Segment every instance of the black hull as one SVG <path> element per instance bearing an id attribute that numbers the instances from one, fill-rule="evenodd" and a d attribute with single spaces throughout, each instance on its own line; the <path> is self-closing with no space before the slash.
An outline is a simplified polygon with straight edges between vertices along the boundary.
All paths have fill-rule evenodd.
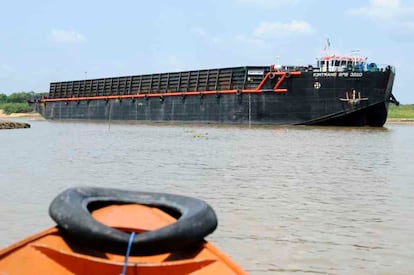
<path id="1" fill-rule="evenodd" d="M 390 69 L 384 71 L 372 72 L 364 72 L 362 76 L 356 77 L 335 77 L 323 75 L 312 72 L 303 72 L 298 76 L 287 78 L 280 87 L 287 92 L 275 92 L 272 88 L 279 79 L 268 80 L 261 90 L 244 89 L 221 91 L 192 93 L 187 95 L 183 93 L 178 95 L 161 94 L 157 96 L 140 96 L 98 97 L 58 99 L 34 103 L 36 108 L 46 119 L 63 120 L 85 120 L 175 122 L 242 124 L 295 125 L 371 126 L 382 127 L 387 117 L 389 99 L 391 94 L 394 77 L 394 71 Z"/>
<path id="2" fill-rule="evenodd" d="M 328 116 L 327 118 L 323 118 L 315 120 L 308 122 L 301 123 L 301 124 L 308 125 L 333 126 L 364 126 L 381 127 L 385 124 L 387 117 L 387 112 L 388 104 L 384 103 L 379 103 L 372 106 L 352 111 L 345 113 L 342 112 L 339 114 Z"/>

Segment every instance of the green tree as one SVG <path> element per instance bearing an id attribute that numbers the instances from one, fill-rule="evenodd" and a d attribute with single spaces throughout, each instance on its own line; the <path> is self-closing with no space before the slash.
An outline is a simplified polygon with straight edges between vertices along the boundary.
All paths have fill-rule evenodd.
<path id="1" fill-rule="evenodd" d="M 6 103 L 2 105 L 2 110 L 3 108 L 4 113 L 8 114 L 15 113 L 26 113 L 31 112 L 33 111 L 31 107 L 26 103 Z"/>
<path id="2" fill-rule="evenodd" d="M 0 93 L 0 105 L 2 103 L 6 103 L 7 101 L 7 95 L 6 95 L 2 93 Z"/>
<path id="3" fill-rule="evenodd" d="M 10 103 L 25 103 L 33 96 L 28 93 L 24 92 L 20 92 L 18 93 L 14 93 L 8 96 L 7 98 L 7 102 Z"/>
<path id="4" fill-rule="evenodd" d="M 48 93 L 36 93 L 33 91 L 29 92 L 24 92 L 14 93 L 8 96 L 2 93 L 0 93 L 0 109 L 2 109 L 6 114 L 15 113 L 21 113 L 32 112 L 33 110 L 31 106 L 28 103 L 29 100 L 38 97 L 36 98 L 40 98 L 43 96 L 47 94 Z"/>

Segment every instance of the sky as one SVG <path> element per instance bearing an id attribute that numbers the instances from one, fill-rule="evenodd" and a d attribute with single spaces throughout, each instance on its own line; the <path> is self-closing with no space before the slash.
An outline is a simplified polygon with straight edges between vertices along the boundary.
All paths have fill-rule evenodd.
<path id="1" fill-rule="evenodd" d="M 140 1 L 136 0 L 100 1 L 91 0 L 51 1 L 46 0 L 30 1 L 15 0 L 2 2 L 0 16 L 0 92 L 7 94 L 24 91 L 48 92 L 50 82 L 186 70 L 252 65 L 268 65 L 278 63 L 289 65 L 301 65 L 316 64 L 316 58 L 321 56 L 329 38 L 330 51 L 338 55 L 350 55 L 352 51 L 358 50 L 360 55 L 377 64 L 390 64 L 396 67 L 396 76 L 393 93 L 402 104 L 414 104 L 414 92 L 412 87 L 414 70 L 410 68 L 414 63 L 414 0 L 352 0 L 344 1 L 310 0 L 174 0 Z"/>

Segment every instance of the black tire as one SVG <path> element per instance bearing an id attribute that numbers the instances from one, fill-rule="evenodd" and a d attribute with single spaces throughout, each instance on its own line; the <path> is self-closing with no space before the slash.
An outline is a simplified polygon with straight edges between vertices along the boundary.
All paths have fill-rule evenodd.
<path id="1" fill-rule="evenodd" d="M 80 241 L 90 247 L 99 249 L 113 253 L 124 254 L 127 248 L 130 234 L 107 226 L 93 219 L 90 212 L 98 208 L 114 204 L 139 204 L 158 207 L 164 209 L 177 218 L 176 222 L 154 231 L 137 234 L 132 243 L 131 255 L 152 255 L 176 251 L 191 246 L 198 245 L 203 242 L 205 236 L 213 232 L 217 226 L 217 220 L 214 210 L 204 201 L 197 199 L 178 195 L 159 193 L 142 192 L 114 189 L 87 187 L 71 188 L 58 195 L 52 202 L 49 208 L 49 214 L 66 236 L 73 237 L 73 240 Z"/>

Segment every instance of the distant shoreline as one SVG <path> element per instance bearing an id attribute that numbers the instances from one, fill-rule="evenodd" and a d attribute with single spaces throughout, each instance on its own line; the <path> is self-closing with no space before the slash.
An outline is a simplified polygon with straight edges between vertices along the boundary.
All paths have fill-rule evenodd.
<path id="1" fill-rule="evenodd" d="M 414 118 L 388 118 L 386 122 L 386 124 L 388 123 L 395 124 L 393 123 L 398 124 L 398 123 L 405 124 L 414 124 Z"/>
<path id="2" fill-rule="evenodd" d="M 5 114 L 1 109 L 0 111 L 0 120 L 4 119 L 23 118 L 41 119 L 45 119 L 38 113 L 33 112 L 31 113 L 19 113 Z M 387 123 L 396 124 L 400 123 L 405 124 L 414 124 L 414 118 L 388 118 L 386 122 Z"/>
<path id="3" fill-rule="evenodd" d="M 37 118 L 42 119 L 43 117 L 38 113 L 33 113 L 35 112 L 29 113 L 18 113 L 6 114 L 2 111 L 4 110 L 0 110 L 0 119 L 4 119 L 21 118 Z"/>

